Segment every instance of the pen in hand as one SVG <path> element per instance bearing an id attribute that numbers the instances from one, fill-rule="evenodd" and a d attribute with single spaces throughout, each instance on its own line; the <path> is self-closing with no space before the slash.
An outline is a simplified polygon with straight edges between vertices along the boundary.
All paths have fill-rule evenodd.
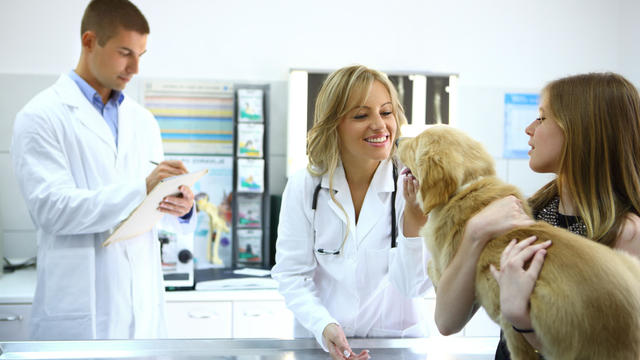
<path id="1" fill-rule="evenodd" d="M 160 163 L 152 160 L 149 160 L 150 163 L 156 166 L 158 166 L 162 164 L 165 165 L 165 169 L 169 174 L 173 176 L 188 173 L 187 169 L 185 168 L 183 163 L 181 161 L 177 160 L 170 160 L 164 161 Z"/>

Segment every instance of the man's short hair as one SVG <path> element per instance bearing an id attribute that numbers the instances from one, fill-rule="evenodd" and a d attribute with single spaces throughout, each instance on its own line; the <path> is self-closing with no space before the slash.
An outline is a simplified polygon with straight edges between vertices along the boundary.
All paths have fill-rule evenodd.
<path id="1" fill-rule="evenodd" d="M 85 10 L 81 24 L 81 35 L 90 30 L 95 33 L 100 46 L 104 46 L 108 40 L 115 36 L 121 28 L 131 31 L 135 31 L 141 34 L 149 34 L 150 30 L 146 18 L 134 4 L 127 0 L 92 0 Z"/>

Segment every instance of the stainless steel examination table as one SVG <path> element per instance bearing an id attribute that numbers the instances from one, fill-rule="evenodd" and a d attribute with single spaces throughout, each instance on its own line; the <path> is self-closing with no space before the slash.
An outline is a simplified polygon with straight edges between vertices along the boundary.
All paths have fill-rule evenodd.
<path id="1" fill-rule="evenodd" d="M 280 340 L 268 339 L 232 339 L 228 340 L 218 339 L 207 340 L 203 339 L 189 340 L 168 339 L 166 340 L 113 340 L 91 341 L 21 342 L 0 342 L 0 359 L 109 359 L 210 360 L 301 360 L 330 359 L 329 355 L 323 351 L 313 339 Z M 359 353 L 361 349 L 369 349 L 372 359 L 388 359 L 411 360 L 417 359 L 438 360 L 476 360 L 493 359 L 497 338 L 432 337 L 424 339 L 349 339 L 354 352 Z"/>

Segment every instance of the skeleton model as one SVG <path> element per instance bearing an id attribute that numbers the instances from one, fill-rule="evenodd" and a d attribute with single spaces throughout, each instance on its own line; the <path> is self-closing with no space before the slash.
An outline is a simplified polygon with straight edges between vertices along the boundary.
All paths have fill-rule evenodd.
<path id="1" fill-rule="evenodd" d="M 208 215 L 209 219 L 210 234 L 213 236 L 213 253 L 211 250 L 211 239 L 207 244 L 207 258 L 212 264 L 219 265 L 224 264 L 219 256 L 219 248 L 221 233 L 230 231 L 224 218 L 220 214 L 217 206 L 211 203 L 207 194 L 203 193 L 199 193 L 196 197 L 196 203 L 198 211 L 203 211 Z"/>

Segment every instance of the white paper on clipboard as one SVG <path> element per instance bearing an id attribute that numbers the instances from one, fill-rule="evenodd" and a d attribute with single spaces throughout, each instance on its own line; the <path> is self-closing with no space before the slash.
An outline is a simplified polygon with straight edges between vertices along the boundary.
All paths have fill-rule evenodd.
<path id="1" fill-rule="evenodd" d="M 107 246 L 113 243 L 135 237 L 151 230 L 153 227 L 165 214 L 156 209 L 164 197 L 181 193 L 178 188 L 182 185 L 191 187 L 203 176 L 208 172 L 207 168 L 203 170 L 196 172 L 166 178 L 160 181 L 145 198 L 142 202 L 114 231 L 103 243 L 102 246 Z"/>

